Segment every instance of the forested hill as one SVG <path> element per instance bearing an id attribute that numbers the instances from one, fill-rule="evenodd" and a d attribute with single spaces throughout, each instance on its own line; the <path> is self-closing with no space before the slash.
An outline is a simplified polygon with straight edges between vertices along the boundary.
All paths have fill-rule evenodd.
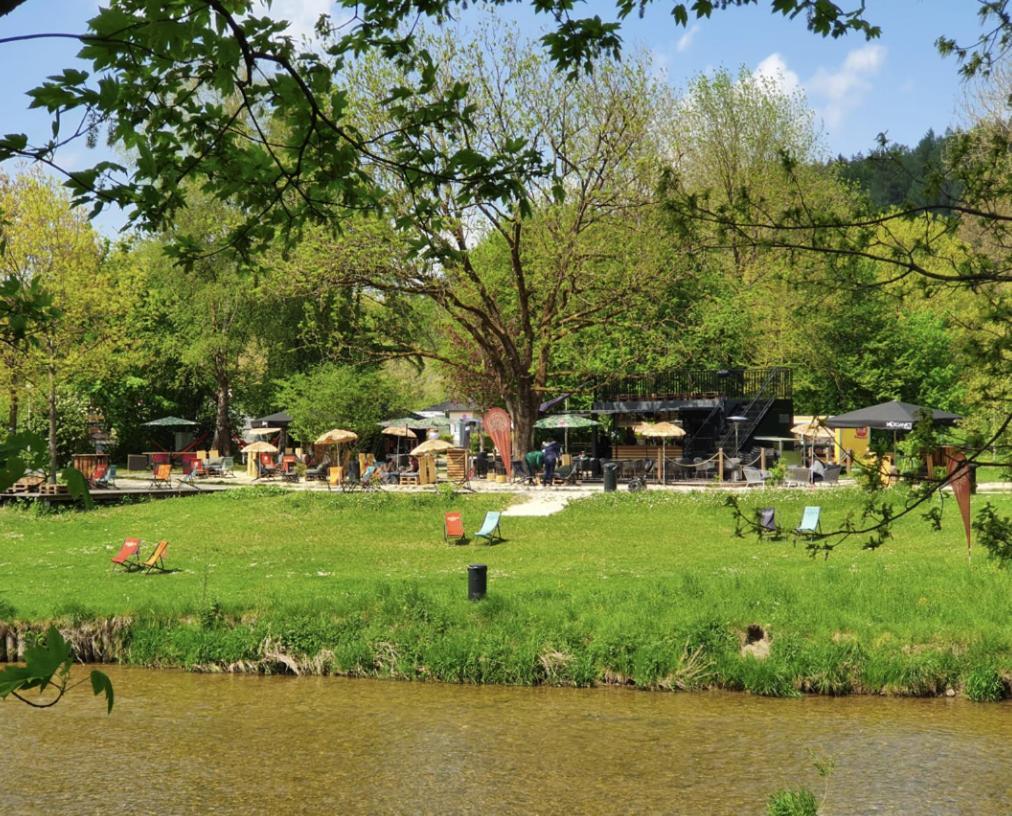
<path id="1" fill-rule="evenodd" d="M 915 207 L 944 204 L 960 191 L 953 188 L 953 182 L 940 174 L 942 154 L 952 134 L 937 135 L 933 130 L 929 130 L 915 146 L 889 145 L 847 158 L 841 155 L 833 162 L 840 170 L 845 179 L 859 183 L 867 193 L 874 206 L 884 208 L 902 205 Z"/>

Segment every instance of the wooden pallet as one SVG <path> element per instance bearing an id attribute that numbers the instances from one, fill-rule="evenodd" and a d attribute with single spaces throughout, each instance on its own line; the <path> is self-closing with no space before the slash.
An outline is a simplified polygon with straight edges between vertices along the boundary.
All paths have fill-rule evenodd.
<path id="1" fill-rule="evenodd" d="M 66 485 L 56 484 L 57 485 L 45 483 L 39 486 L 37 491 L 41 495 L 61 495 L 70 493 Z"/>

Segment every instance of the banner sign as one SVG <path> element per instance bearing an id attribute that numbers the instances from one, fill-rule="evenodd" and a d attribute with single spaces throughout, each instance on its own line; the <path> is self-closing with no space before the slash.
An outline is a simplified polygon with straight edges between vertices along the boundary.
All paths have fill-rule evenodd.
<path id="1" fill-rule="evenodd" d="M 484 414 L 482 421 L 485 433 L 491 438 L 503 462 L 508 477 L 512 478 L 511 417 L 503 408 L 491 408 Z"/>
<path id="2" fill-rule="evenodd" d="M 968 560 L 970 556 L 971 542 L 971 485 L 969 465 L 967 464 L 965 455 L 959 451 L 947 451 L 948 464 L 947 469 L 951 486 L 963 519 L 966 537 Z M 952 474 L 959 468 L 959 474 L 952 478 Z"/>

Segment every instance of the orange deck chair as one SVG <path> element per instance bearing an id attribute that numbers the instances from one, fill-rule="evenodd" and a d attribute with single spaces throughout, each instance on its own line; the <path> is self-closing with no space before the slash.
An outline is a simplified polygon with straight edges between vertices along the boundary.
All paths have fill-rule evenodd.
<path id="1" fill-rule="evenodd" d="M 466 538 L 461 512 L 446 512 L 444 519 L 444 543 L 450 543 L 451 539 L 456 541 L 456 543 L 462 543 Z"/>
<path id="2" fill-rule="evenodd" d="M 123 567 L 125 571 L 131 571 L 138 568 L 140 563 L 138 558 L 141 540 L 137 538 L 126 538 L 119 552 L 111 559 L 112 563 Z"/>
<path id="3" fill-rule="evenodd" d="M 164 556 L 167 550 L 168 544 L 166 540 L 159 541 L 151 555 L 144 562 L 138 562 L 137 569 L 142 570 L 148 573 L 153 571 L 166 572 L 170 572 L 164 565 Z"/>
<path id="4" fill-rule="evenodd" d="M 159 487 L 164 486 L 171 487 L 171 463 L 161 463 L 155 465 L 150 483 L 152 487 Z"/>

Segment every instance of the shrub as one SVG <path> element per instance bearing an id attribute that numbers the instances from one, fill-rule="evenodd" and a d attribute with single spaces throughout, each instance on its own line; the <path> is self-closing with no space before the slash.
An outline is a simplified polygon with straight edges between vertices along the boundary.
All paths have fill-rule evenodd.
<path id="1" fill-rule="evenodd" d="M 806 789 L 793 790 L 783 789 L 771 795 L 767 801 L 767 816 L 818 816 L 818 809 L 816 797 L 812 792 Z"/>
<path id="2" fill-rule="evenodd" d="M 1012 518 L 999 516 L 989 501 L 978 513 L 972 525 L 977 534 L 979 543 L 987 550 L 990 558 L 998 562 L 1000 566 L 1005 566 L 1012 562 Z"/>

